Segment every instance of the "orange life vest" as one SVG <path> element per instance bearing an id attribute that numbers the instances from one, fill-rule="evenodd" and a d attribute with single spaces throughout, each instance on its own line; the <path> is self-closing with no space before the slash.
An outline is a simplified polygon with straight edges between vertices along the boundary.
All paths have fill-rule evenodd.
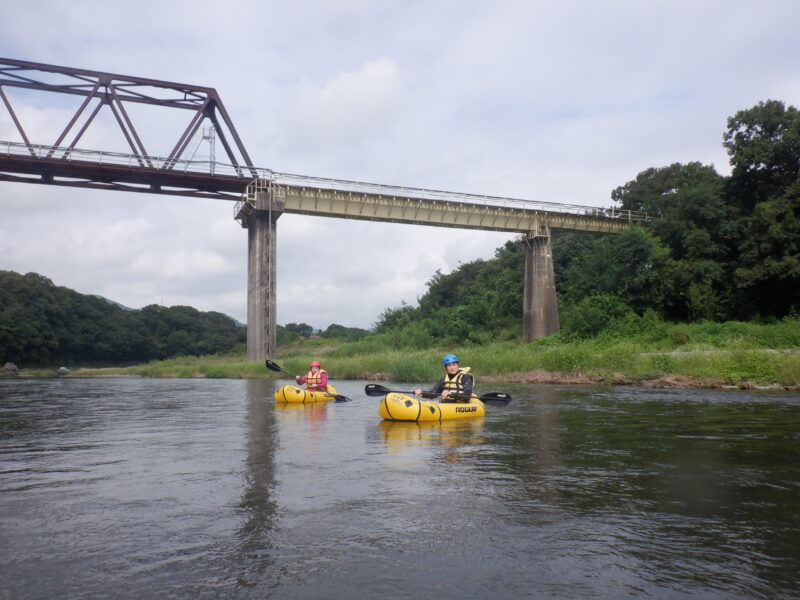
<path id="1" fill-rule="evenodd" d="M 327 391 L 327 386 L 321 386 L 320 383 L 324 372 L 327 376 L 327 372 L 321 369 L 315 374 L 312 369 L 307 373 L 305 377 L 306 381 L 305 382 L 308 390 L 317 391 Z"/>

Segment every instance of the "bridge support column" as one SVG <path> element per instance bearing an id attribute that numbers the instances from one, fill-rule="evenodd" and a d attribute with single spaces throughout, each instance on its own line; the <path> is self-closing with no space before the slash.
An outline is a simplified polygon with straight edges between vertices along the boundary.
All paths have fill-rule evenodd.
<path id="1" fill-rule="evenodd" d="M 560 331 L 550 233 L 549 227 L 538 227 L 534 232 L 530 232 L 525 239 L 525 255 L 523 301 L 523 334 L 525 342 L 530 342 L 537 338 L 549 336 Z"/>
<path id="2" fill-rule="evenodd" d="M 251 361 L 262 361 L 267 358 L 275 357 L 276 341 L 276 223 L 283 211 L 282 203 L 272 202 L 270 191 L 257 193 L 255 207 L 242 223 L 248 230 L 248 268 L 247 359 Z"/>

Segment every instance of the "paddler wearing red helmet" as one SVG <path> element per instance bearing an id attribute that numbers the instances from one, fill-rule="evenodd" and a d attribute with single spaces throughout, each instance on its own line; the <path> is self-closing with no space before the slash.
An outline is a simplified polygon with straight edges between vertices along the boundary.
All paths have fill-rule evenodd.
<path id="1" fill-rule="evenodd" d="M 327 391 L 328 375 L 326 371 L 321 369 L 320 362 L 315 360 L 309 363 L 310 371 L 304 376 L 295 376 L 296 382 L 301 385 L 306 383 L 306 389 L 310 391 Z"/>

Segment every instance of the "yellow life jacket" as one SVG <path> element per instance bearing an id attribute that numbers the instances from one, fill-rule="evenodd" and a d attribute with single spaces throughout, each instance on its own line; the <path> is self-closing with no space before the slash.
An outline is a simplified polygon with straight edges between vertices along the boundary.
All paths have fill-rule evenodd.
<path id="1" fill-rule="evenodd" d="M 315 375 L 313 370 L 309 370 L 305 377 L 306 379 L 305 383 L 308 390 L 321 391 L 327 391 L 327 386 L 324 387 L 320 385 L 322 373 L 328 374 L 321 368 Z"/>
<path id="2" fill-rule="evenodd" d="M 463 376 L 469 373 L 471 368 L 469 367 L 463 367 L 458 370 L 456 374 L 451 377 L 450 373 L 444 375 L 444 381 L 443 390 L 447 390 L 451 393 L 458 394 L 464 396 L 466 395 L 463 384 Z M 474 384 L 474 375 L 473 377 L 473 386 Z"/>

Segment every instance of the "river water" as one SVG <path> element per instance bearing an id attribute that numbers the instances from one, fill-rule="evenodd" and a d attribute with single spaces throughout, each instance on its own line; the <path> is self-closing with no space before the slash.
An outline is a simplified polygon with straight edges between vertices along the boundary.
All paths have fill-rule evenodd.
<path id="1" fill-rule="evenodd" d="M 800 394 L 772 392 L 638 389 L 626 387 L 492 386 L 515 396 L 507 407 L 488 406 L 484 419 L 425 425 L 381 422 L 376 399 L 363 395 L 364 381 L 335 382 L 338 391 L 354 401 L 294 407 L 278 407 L 271 396 L 279 382 L 266 380 L 49 379 L 0 381 L 0 600 L 61 599 L 440 598 L 800 598 Z M 410 384 L 386 384 L 393 389 L 410 389 Z"/>

